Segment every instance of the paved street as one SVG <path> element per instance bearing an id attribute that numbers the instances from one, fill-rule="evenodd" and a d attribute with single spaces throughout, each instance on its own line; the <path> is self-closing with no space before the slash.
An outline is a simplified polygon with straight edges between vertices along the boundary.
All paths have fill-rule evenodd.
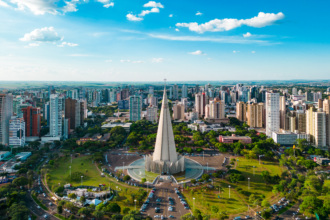
<path id="1" fill-rule="evenodd" d="M 172 183 L 162 183 L 161 185 L 157 185 L 156 188 L 155 194 L 147 208 L 145 214 L 151 216 L 153 219 L 155 215 L 164 216 L 164 218 L 169 218 L 170 215 L 174 216 L 174 219 L 180 219 L 181 216 L 185 214 L 190 212 L 190 210 L 186 210 L 182 204 L 181 204 L 177 194 L 176 195 L 174 188 L 176 188 L 170 184 Z M 171 206 L 174 208 L 173 211 L 168 211 L 169 204 L 169 200 L 168 197 L 172 197 L 174 201 L 174 205 Z M 159 207 L 161 212 L 157 213 L 155 211 L 155 207 Z M 157 199 L 161 199 L 161 201 L 158 206 L 156 201 Z M 140 206 L 139 209 L 141 208 Z"/>

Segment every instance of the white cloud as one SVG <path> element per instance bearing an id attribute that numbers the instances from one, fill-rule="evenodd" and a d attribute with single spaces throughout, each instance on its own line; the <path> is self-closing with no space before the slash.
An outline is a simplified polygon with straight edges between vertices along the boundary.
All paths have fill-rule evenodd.
<path id="1" fill-rule="evenodd" d="M 9 7 L 9 5 L 5 2 L 4 2 L 1 0 L 0 1 L 0 6 L 5 7 Z"/>
<path id="2" fill-rule="evenodd" d="M 249 32 L 245 33 L 247 34 L 243 34 L 243 37 L 251 37 L 253 35 Z"/>
<path id="3" fill-rule="evenodd" d="M 233 53 L 236 53 L 240 51 L 238 51 L 233 51 Z"/>
<path id="4" fill-rule="evenodd" d="M 78 46 L 78 44 L 70 43 L 66 42 L 62 42 L 62 44 L 61 45 L 57 45 L 57 47 L 64 47 L 64 45 L 70 46 L 73 47 Z"/>
<path id="5" fill-rule="evenodd" d="M 139 17 L 138 17 L 130 13 L 131 14 L 127 14 L 126 16 L 128 20 L 133 21 L 141 21 L 144 19 Z"/>
<path id="6" fill-rule="evenodd" d="M 173 17 L 173 14 L 170 14 L 169 17 Z"/>
<path id="7" fill-rule="evenodd" d="M 159 13 L 159 9 L 157 8 L 153 8 L 150 10 L 144 10 L 138 15 L 141 17 L 145 16 L 146 14 L 153 13 Z"/>
<path id="8" fill-rule="evenodd" d="M 190 31 L 194 31 L 199 33 L 203 33 L 208 31 L 213 32 L 226 31 L 234 29 L 239 27 L 243 25 L 259 28 L 271 25 L 275 23 L 275 22 L 284 18 L 285 17 L 283 13 L 279 12 L 278 14 L 270 13 L 259 12 L 258 16 L 248 19 L 240 19 L 242 20 L 234 19 L 227 19 L 229 18 L 221 19 L 215 19 L 200 25 L 196 22 L 184 23 L 177 23 L 176 26 L 179 27 L 188 27 Z"/>
<path id="9" fill-rule="evenodd" d="M 198 50 L 194 52 L 188 52 L 188 54 L 197 55 L 207 55 L 200 50 Z"/>
<path id="10" fill-rule="evenodd" d="M 213 58 L 206 58 L 210 60 L 211 59 Z"/>
<path id="11" fill-rule="evenodd" d="M 132 63 L 144 63 L 144 61 L 132 61 Z"/>
<path id="12" fill-rule="evenodd" d="M 16 55 L 10 54 L 9 53 L 8 57 L 14 57 Z"/>
<path id="13" fill-rule="evenodd" d="M 28 9 L 36 15 L 43 15 L 46 13 L 54 14 L 54 15 L 62 13 L 70 12 L 74 12 L 78 10 L 76 7 L 79 2 L 80 4 L 79 0 L 63 1 L 66 4 L 63 6 L 59 6 L 57 3 L 59 2 L 56 0 L 10 0 L 10 2 L 17 5 L 17 10 L 23 10 Z"/>
<path id="14" fill-rule="evenodd" d="M 180 31 L 177 27 L 175 30 L 175 31 L 179 32 Z"/>
<path id="15" fill-rule="evenodd" d="M 111 0 L 96 0 L 99 2 L 105 4 L 109 2 Z"/>
<path id="16" fill-rule="evenodd" d="M 115 6 L 114 5 L 114 3 L 112 2 L 108 4 L 105 4 L 103 7 L 107 8 Z"/>
<path id="17" fill-rule="evenodd" d="M 177 41 L 183 41 L 202 42 L 209 42 L 226 43 L 245 44 L 258 44 L 267 45 L 272 44 L 268 41 L 251 39 L 248 39 L 236 37 L 210 37 L 190 36 L 175 36 L 169 35 L 151 34 L 146 34 L 150 37 L 164 40 Z M 277 44 L 278 43 L 273 43 L 273 44 Z"/>
<path id="18" fill-rule="evenodd" d="M 198 11 L 195 15 L 200 16 L 203 14 L 204 13 L 202 13 Z"/>
<path id="19" fill-rule="evenodd" d="M 104 62 L 112 62 L 112 60 L 107 60 Z"/>
<path id="20" fill-rule="evenodd" d="M 89 57 L 92 55 L 86 54 L 72 54 L 67 56 L 76 57 Z"/>
<path id="21" fill-rule="evenodd" d="M 255 51 L 251 51 L 251 53 L 255 53 Z"/>
<path id="22" fill-rule="evenodd" d="M 44 42 L 54 42 L 59 41 L 63 39 L 63 37 L 60 37 L 55 31 L 53 27 L 44 27 L 46 28 L 36 29 L 31 32 L 24 35 L 24 37 L 19 39 L 21 41 L 27 41 Z"/>
<path id="23" fill-rule="evenodd" d="M 143 7 L 153 7 L 160 8 L 164 8 L 164 6 L 160 3 L 161 2 L 157 3 L 154 1 L 149 1 L 149 2 L 143 5 Z"/>
<path id="24" fill-rule="evenodd" d="M 131 62 L 131 60 L 122 60 L 119 62 Z"/>
<path id="25" fill-rule="evenodd" d="M 157 63 L 161 63 L 165 61 L 163 58 L 154 58 L 153 57 L 152 62 Z"/>
<path id="26" fill-rule="evenodd" d="M 33 47 L 38 46 L 40 45 L 36 43 L 30 43 L 29 46 Z"/>

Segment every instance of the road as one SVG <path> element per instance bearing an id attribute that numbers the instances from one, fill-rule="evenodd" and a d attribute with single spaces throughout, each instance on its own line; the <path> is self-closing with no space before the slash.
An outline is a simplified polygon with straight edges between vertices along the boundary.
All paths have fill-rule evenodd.
<path id="1" fill-rule="evenodd" d="M 168 219 L 170 215 L 174 216 L 174 219 L 180 219 L 181 216 L 185 214 L 190 212 L 190 210 L 186 210 L 182 204 L 181 204 L 177 194 L 176 194 L 174 189 L 175 187 L 170 183 L 163 183 L 155 187 L 156 189 L 155 193 L 154 198 L 151 199 L 151 201 L 146 210 L 145 215 L 151 216 L 153 219 L 155 215 L 163 216 Z M 170 197 L 174 199 L 173 211 L 168 211 L 169 204 L 169 200 L 168 197 Z M 161 212 L 157 213 L 155 211 L 155 207 L 159 207 Z M 156 200 L 161 198 L 161 201 L 158 206 Z M 140 209 L 140 207 L 138 208 L 136 209 Z"/>

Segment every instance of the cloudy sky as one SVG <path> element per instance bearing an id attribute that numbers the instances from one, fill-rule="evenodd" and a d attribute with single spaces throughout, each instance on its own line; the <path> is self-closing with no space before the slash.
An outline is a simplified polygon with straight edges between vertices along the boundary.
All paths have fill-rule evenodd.
<path id="1" fill-rule="evenodd" d="M 161 81 L 164 77 L 171 81 L 214 80 L 330 79 L 330 34 L 328 10 L 330 6 L 330 1 L 320 1 L 316 4 L 304 0 L 278 1 L 266 1 L 262 0 L 244 1 L 184 0 L 178 1 L 102 0 L 0 0 L 0 68 L 1 80 L 114 81 Z"/>

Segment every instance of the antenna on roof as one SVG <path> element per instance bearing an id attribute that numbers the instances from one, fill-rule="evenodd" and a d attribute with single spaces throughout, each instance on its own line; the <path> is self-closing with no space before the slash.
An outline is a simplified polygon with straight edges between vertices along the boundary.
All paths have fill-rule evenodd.
<path id="1" fill-rule="evenodd" d="M 166 90 L 166 83 L 167 79 L 165 77 L 164 82 L 164 87 Z"/>

